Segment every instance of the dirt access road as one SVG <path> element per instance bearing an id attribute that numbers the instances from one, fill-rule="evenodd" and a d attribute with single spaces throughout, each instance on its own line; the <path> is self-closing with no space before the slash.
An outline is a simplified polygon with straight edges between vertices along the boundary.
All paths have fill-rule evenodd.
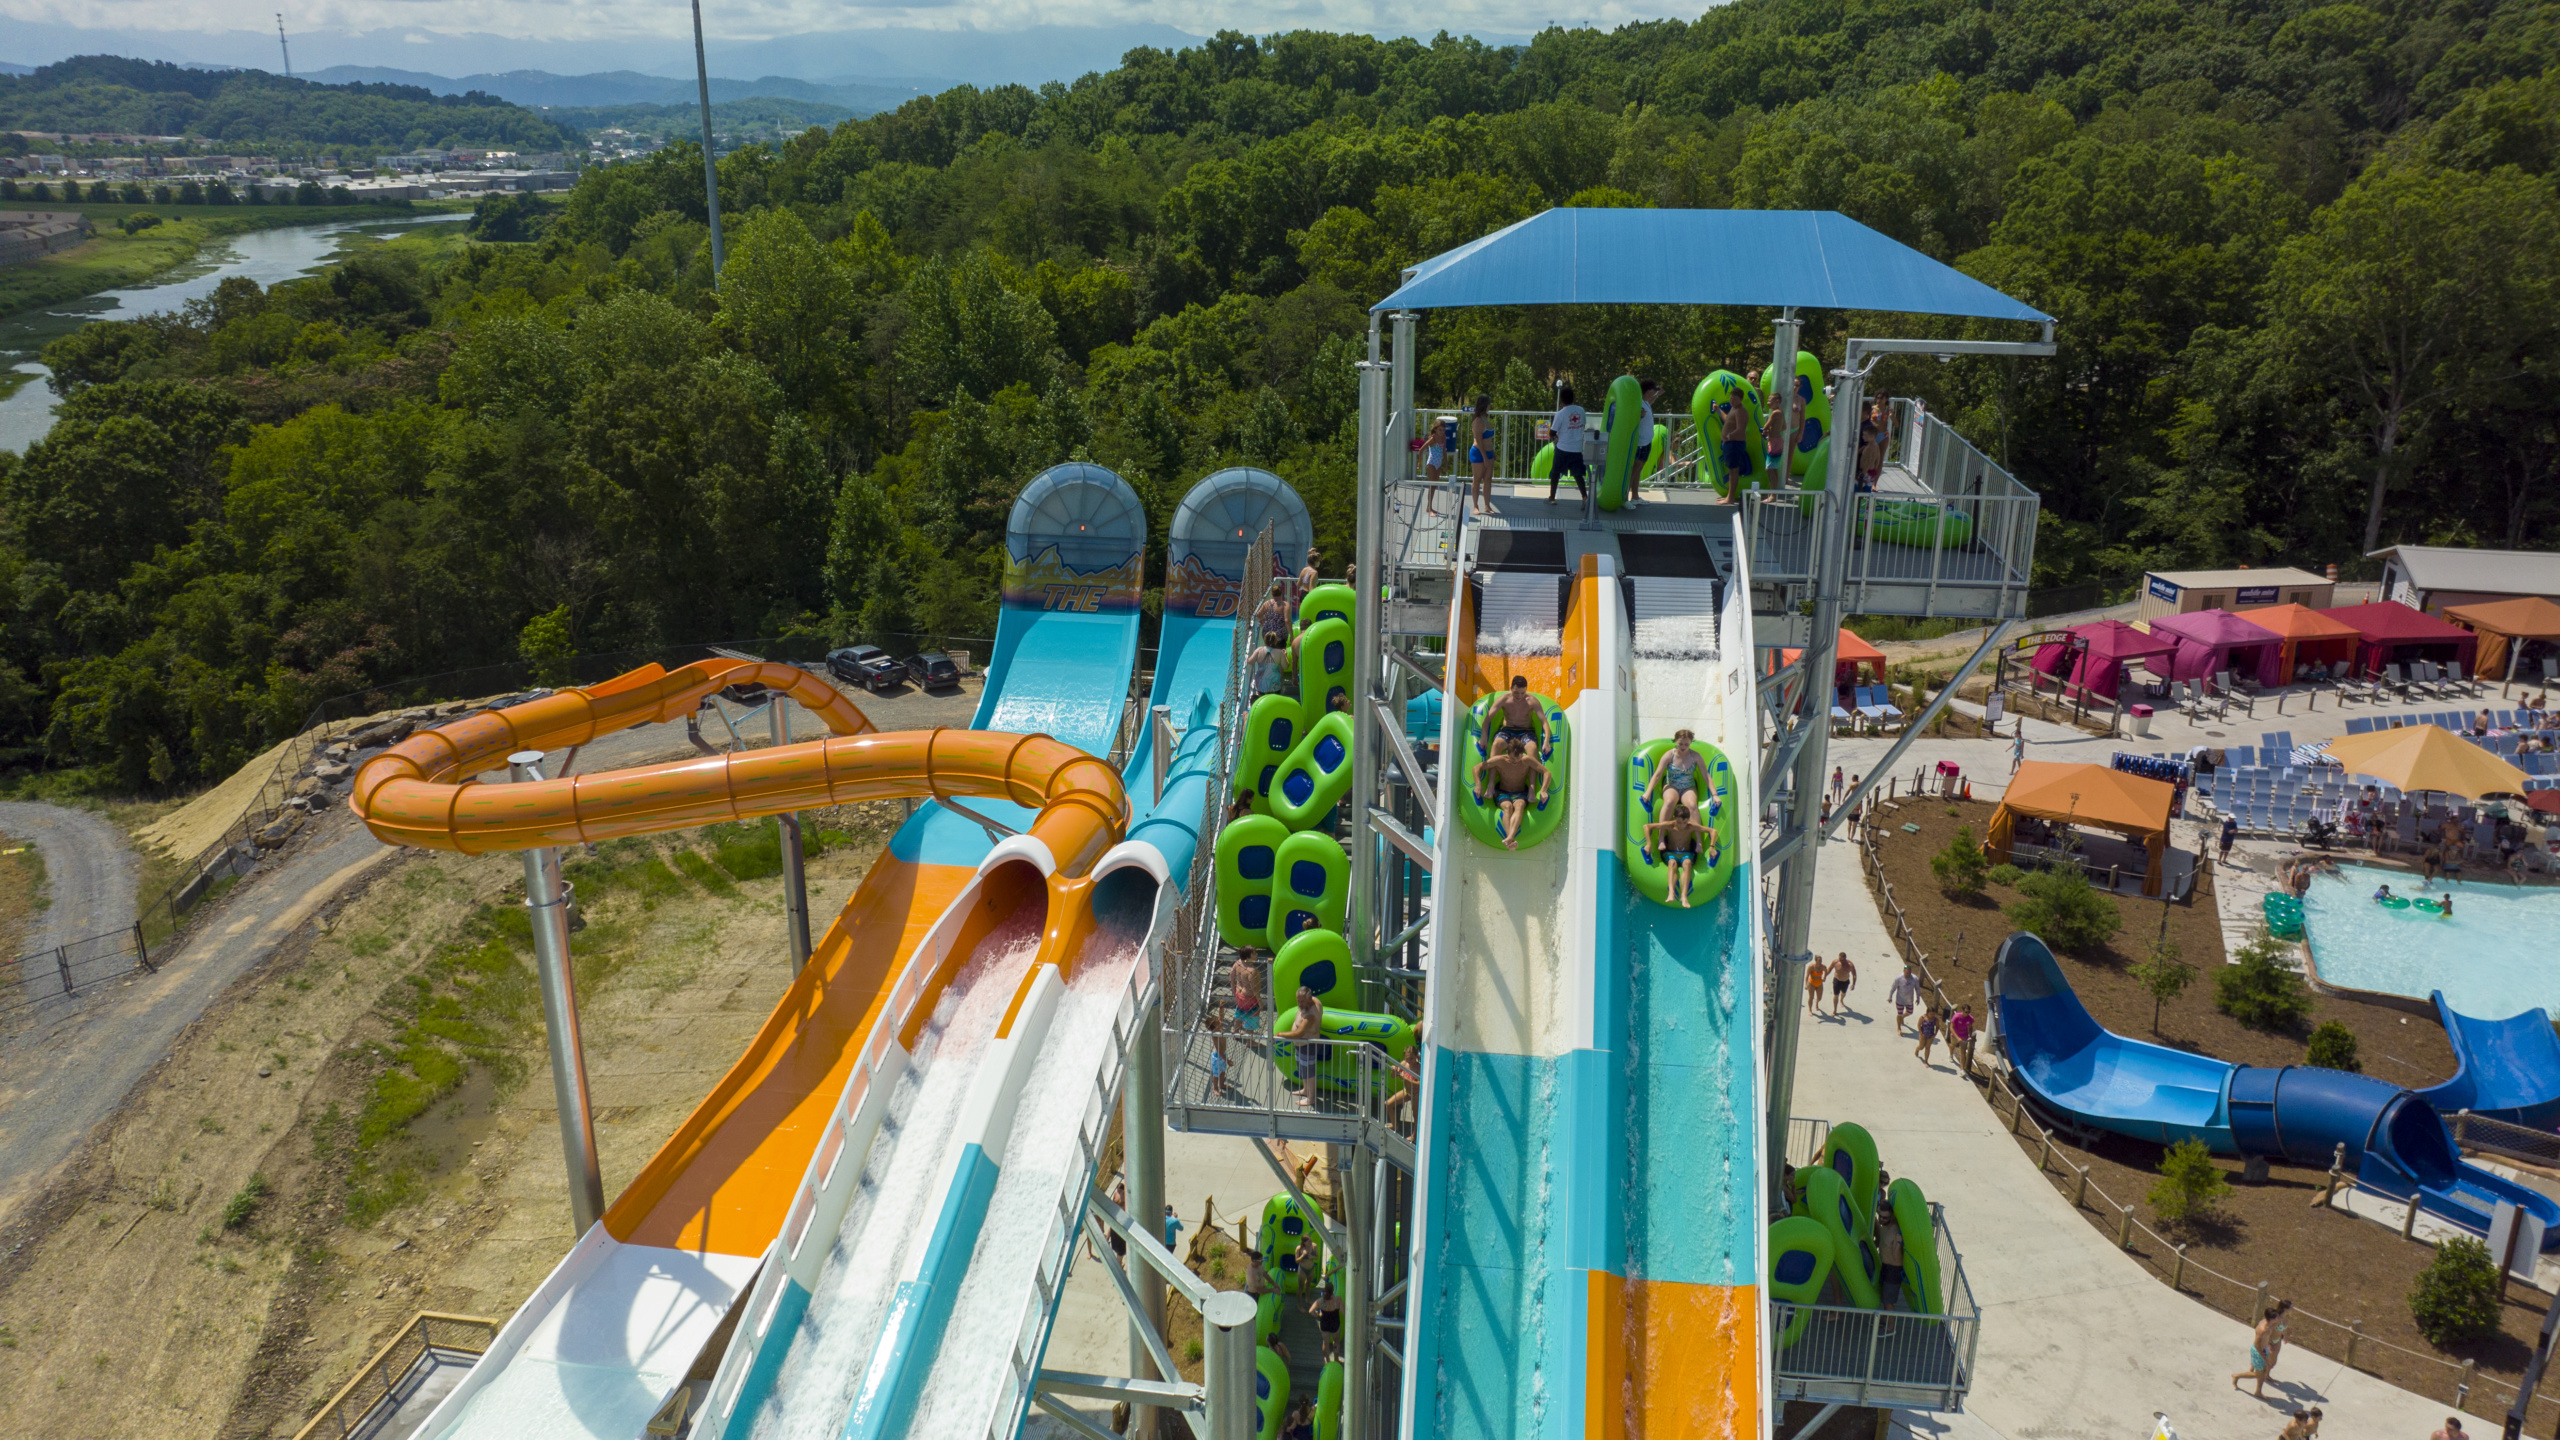
<path id="1" fill-rule="evenodd" d="M 236 979 L 252 970 L 343 885 L 392 852 L 340 811 L 290 854 L 236 889 L 182 946 L 157 959 L 161 968 L 51 1003 L 35 1022 L 0 1040 L 0 1227 L 4 1227 L 70 1162 L 94 1127 L 109 1116 L 191 1022 Z M 0 830 L 34 836 L 45 857 L 55 899 L 46 920 L 86 934 L 133 923 L 133 858 L 111 826 L 98 817 L 45 805 L 0 805 Z M 62 846 L 77 862 L 57 861 L 42 831 L 15 815 L 23 810 L 72 819 L 56 831 L 78 839 Z M 59 916 L 76 907 L 72 895 L 97 895 L 76 924 Z"/>

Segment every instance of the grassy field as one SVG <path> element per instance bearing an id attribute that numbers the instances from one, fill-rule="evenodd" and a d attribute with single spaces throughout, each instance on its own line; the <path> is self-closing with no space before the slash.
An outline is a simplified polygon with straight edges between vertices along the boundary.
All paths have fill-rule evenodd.
<path id="1" fill-rule="evenodd" d="M 0 316 L 89 294 L 133 285 L 193 260 L 204 245 L 227 236 L 286 226 L 349 221 L 376 221 L 469 208 L 465 202 L 423 202 L 406 209 L 387 205 L 306 206 L 174 206 L 48 202 L 39 208 L 77 211 L 89 215 L 100 231 L 95 238 L 71 250 L 0 271 Z M 114 228 L 125 216 L 144 209 L 162 217 L 164 224 L 129 236 Z"/>

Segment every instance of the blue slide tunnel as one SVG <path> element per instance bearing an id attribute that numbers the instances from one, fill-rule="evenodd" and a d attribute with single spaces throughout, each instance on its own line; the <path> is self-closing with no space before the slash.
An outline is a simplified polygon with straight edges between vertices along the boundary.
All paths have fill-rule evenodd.
<path id="1" fill-rule="evenodd" d="M 2197 1138 L 2219 1153 L 2258 1156 L 2325 1170 L 2344 1145 L 2344 1164 L 2366 1188 L 2404 1202 L 2415 1193 L 2426 1212 L 2484 1234 L 2499 1201 L 2511 1202 L 2543 1221 L 2545 1250 L 2560 1248 L 2560 1202 L 2462 1160 L 2440 1114 L 2419 1093 L 2363 1075 L 2308 1066 L 2245 1067 L 2116 1035 L 2094 1022 L 2042 940 L 2020 932 L 2005 940 L 1995 961 L 1992 984 L 1998 1031 L 2020 1082 L 2035 1101 L 2071 1123 L 2162 1144 Z"/>

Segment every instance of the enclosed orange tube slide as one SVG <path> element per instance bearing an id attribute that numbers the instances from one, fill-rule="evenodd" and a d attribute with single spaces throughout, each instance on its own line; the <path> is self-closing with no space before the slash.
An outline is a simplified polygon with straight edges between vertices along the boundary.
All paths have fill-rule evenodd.
<path id="1" fill-rule="evenodd" d="M 1024 903 L 1046 907 L 1037 961 L 1070 971 L 1091 927 L 1089 870 L 1122 835 L 1128 804 L 1119 776 L 1102 760 L 1046 736 L 941 729 L 882 733 L 830 683 L 796 667 L 762 662 L 707 662 L 668 672 L 658 666 L 413 735 L 358 770 L 350 805 L 384 842 L 481 854 L 655 833 L 862 800 L 964 796 L 1002 799 L 1039 810 L 1028 834 L 1044 844 L 1055 868 L 1042 885 L 1027 862 L 1001 865 L 987 876 L 931 991 Z M 774 1237 L 864 1035 L 884 1020 L 888 989 L 928 929 L 969 887 L 971 872 L 960 867 L 909 864 L 881 856 L 746 1051 L 609 1210 L 604 1223 L 618 1240 L 754 1256 Z M 556 780 L 497 785 L 469 781 L 519 751 L 584 745 L 604 733 L 684 716 L 712 691 L 753 682 L 784 693 L 821 715 L 835 734 L 827 739 Z"/>

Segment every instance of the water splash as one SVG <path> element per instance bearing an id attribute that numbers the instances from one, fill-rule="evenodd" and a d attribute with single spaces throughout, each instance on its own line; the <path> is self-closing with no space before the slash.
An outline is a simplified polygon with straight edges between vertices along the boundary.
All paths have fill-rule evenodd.
<path id="1" fill-rule="evenodd" d="M 757 1416 L 752 1434 L 772 1440 L 838 1440 L 911 1246 L 926 1243 L 933 1219 L 923 1213 L 946 1169 L 947 1142 L 978 1065 L 1020 977 L 1039 947 L 1043 908 L 1028 904 L 987 936 L 946 987 L 901 1079 L 821 1275 L 773 1395 Z"/>

